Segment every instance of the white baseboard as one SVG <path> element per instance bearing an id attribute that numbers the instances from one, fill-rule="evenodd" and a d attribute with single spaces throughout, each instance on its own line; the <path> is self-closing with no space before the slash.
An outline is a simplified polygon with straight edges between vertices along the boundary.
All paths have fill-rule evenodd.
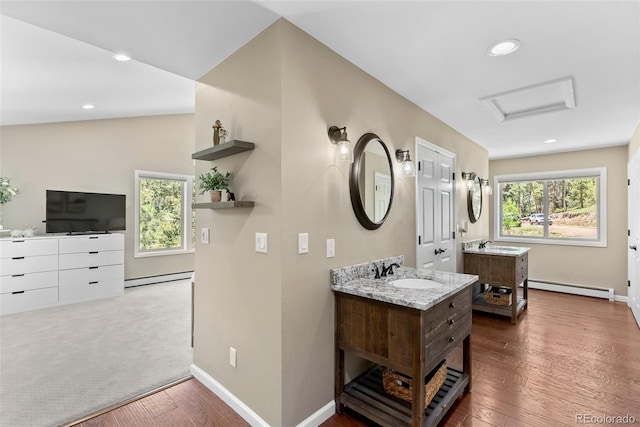
<path id="1" fill-rule="evenodd" d="M 179 280 L 187 279 L 191 279 L 193 272 L 184 272 L 182 273 L 177 273 L 161 275 L 142 278 L 125 280 L 125 288 L 157 283 Z"/>
<path id="2" fill-rule="evenodd" d="M 204 385 L 214 393 L 252 426 L 266 427 L 270 427 L 268 423 L 265 421 L 249 407 L 203 370 L 192 364 L 191 367 L 191 374 Z"/>
<path id="3" fill-rule="evenodd" d="M 299 424 L 298 423 L 297 427 L 318 427 L 330 418 L 335 414 L 335 401 L 331 401 Z"/>
<path id="4" fill-rule="evenodd" d="M 528 280 L 528 287 L 532 289 L 537 289 L 557 292 L 607 299 L 610 301 L 626 301 L 626 297 L 615 295 L 613 288 L 596 288 L 566 285 Z"/>
<path id="5" fill-rule="evenodd" d="M 615 301 L 618 301 L 628 303 L 628 297 L 626 296 L 615 295 Z"/>

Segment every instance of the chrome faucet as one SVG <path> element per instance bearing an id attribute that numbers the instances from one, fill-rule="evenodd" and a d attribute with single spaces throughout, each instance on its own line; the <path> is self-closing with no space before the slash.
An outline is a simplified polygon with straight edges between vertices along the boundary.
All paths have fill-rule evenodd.
<path id="1" fill-rule="evenodd" d="M 487 245 L 488 244 L 493 242 L 489 240 L 483 242 L 482 240 L 481 240 L 478 246 L 479 249 L 485 249 Z"/>

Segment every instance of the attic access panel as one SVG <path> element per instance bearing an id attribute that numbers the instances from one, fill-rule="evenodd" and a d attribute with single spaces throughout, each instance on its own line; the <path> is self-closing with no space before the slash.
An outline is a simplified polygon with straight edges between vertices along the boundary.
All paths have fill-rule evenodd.
<path id="1" fill-rule="evenodd" d="M 494 115 L 501 122 L 513 119 L 525 117 L 533 115 L 576 108 L 574 85 L 572 76 L 566 78 L 555 80 L 480 98 L 480 100 Z"/>

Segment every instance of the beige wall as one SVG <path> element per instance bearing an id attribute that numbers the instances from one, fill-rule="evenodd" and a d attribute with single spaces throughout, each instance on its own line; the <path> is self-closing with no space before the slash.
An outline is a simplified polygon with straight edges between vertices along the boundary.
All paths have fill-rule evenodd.
<path id="1" fill-rule="evenodd" d="M 626 176 L 627 150 L 626 145 L 612 148 L 588 150 L 557 154 L 490 161 L 491 180 L 497 175 L 603 167 L 607 168 L 607 226 L 608 244 L 606 248 L 535 244 L 521 244 L 532 248 L 529 254 L 529 279 L 534 280 L 584 286 L 613 288 L 616 295 L 627 296 L 627 180 Z M 490 232 L 493 233 L 493 223 Z"/>
<path id="2" fill-rule="evenodd" d="M 222 169 L 234 172 L 233 189 L 240 198 L 255 200 L 256 206 L 249 210 L 216 211 L 198 210 L 197 227 L 212 227 L 212 244 L 196 248 L 196 323 L 195 362 L 272 425 L 294 426 L 333 400 L 333 295 L 329 288 L 329 269 L 403 253 L 409 266 L 415 264 L 415 209 L 413 180 L 397 174 L 395 198 L 387 221 L 379 230 L 367 231 L 357 222 L 350 203 L 347 165 L 336 162 L 335 147 L 328 141 L 327 130 L 330 125 L 346 126 L 353 144 L 364 132 L 374 132 L 387 144 L 391 153 L 398 148 L 415 150 L 416 135 L 459 155 L 457 169 L 488 173 L 488 152 L 391 90 L 286 21 L 280 20 L 206 75 L 197 87 L 196 118 L 197 149 L 210 146 L 212 121 L 219 118 L 231 131 L 231 137 L 257 143 L 255 151 L 216 161 Z M 269 255 L 254 253 L 254 232 L 269 232 Z M 297 255 L 297 233 L 309 232 L 310 253 Z M 325 258 L 325 243 L 327 238 L 336 238 L 336 258 Z M 458 218 L 467 219 L 464 191 L 457 195 Z M 469 233 L 486 236 L 488 229 L 487 214 Z M 238 349 L 238 368 L 231 368 L 228 363 L 229 345 Z M 211 166 L 208 162 L 197 165 L 198 173 Z"/>
<path id="3" fill-rule="evenodd" d="M 3 174 L 12 178 L 12 182 L 20 189 L 20 194 L 11 202 L 3 206 L 3 220 L 5 228 L 19 228 L 29 225 L 36 225 L 40 234 L 44 232 L 45 206 L 45 189 L 52 189 L 127 194 L 127 218 L 125 238 L 125 278 L 130 279 L 193 270 L 193 254 L 139 258 L 133 258 L 134 204 L 134 169 L 184 174 L 194 174 L 193 162 L 190 157 L 193 151 L 193 130 L 194 116 L 190 114 L 173 115 L 15 126 L 0 127 L 0 167 Z"/>
<path id="4" fill-rule="evenodd" d="M 631 159 L 638 150 L 640 150 L 640 123 L 639 123 L 629 143 L 628 148 L 628 159 Z"/>

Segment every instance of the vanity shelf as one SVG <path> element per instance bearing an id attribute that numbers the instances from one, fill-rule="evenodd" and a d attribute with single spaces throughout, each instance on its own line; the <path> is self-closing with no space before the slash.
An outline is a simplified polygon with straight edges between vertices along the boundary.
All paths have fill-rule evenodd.
<path id="1" fill-rule="evenodd" d="M 382 372 L 384 368 L 380 365 L 376 365 L 368 371 L 345 386 L 345 389 L 340 399 L 344 405 L 350 407 L 370 419 L 382 425 L 412 425 L 412 409 L 410 403 L 388 394 L 384 391 L 382 379 Z M 469 375 L 458 370 L 448 367 L 445 382 L 431 402 L 425 409 L 423 424 L 428 426 L 435 425 L 442 419 L 453 402 L 462 394 L 469 383 Z"/>
<path id="2" fill-rule="evenodd" d="M 196 203 L 192 204 L 192 208 L 197 209 L 216 209 L 239 208 L 249 208 L 254 206 L 254 201 L 226 201 L 224 202 L 214 202 Z"/>
<path id="3" fill-rule="evenodd" d="M 255 144 L 250 142 L 236 140 L 233 140 L 202 150 L 192 154 L 192 159 L 209 161 L 219 159 L 247 151 L 251 151 L 255 148 Z"/>

